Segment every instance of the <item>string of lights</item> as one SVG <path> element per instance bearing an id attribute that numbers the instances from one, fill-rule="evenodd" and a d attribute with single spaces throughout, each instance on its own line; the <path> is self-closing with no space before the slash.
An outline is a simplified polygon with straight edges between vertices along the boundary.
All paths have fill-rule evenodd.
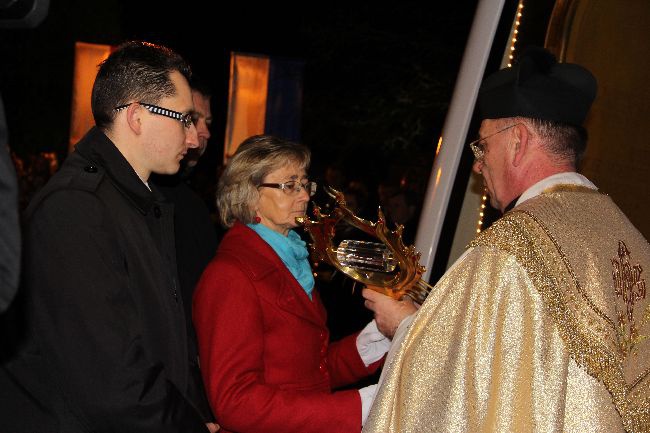
<path id="1" fill-rule="evenodd" d="M 511 67 L 514 60 L 516 46 L 521 18 L 523 15 L 524 1 L 520 0 L 516 12 L 513 22 L 509 38 L 509 43 L 503 56 L 502 67 Z M 482 230 L 483 222 L 488 195 L 487 188 L 486 188 L 483 193 L 479 210 L 479 216 L 476 231 L 478 235 Z"/>

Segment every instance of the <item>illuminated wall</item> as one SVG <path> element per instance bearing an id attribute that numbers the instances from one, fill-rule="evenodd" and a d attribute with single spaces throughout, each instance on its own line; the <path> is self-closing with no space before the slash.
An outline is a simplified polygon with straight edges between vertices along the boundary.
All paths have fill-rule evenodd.
<path id="1" fill-rule="evenodd" d="M 69 151 L 72 151 L 73 146 L 79 141 L 94 124 L 90 101 L 92 88 L 97 72 L 98 65 L 109 56 L 111 49 L 111 45 L 105 45 L 93 44 L 82 42 L 76 42 L 75 47 L 75 60 L 73 80 L 73 88 L 69 147 Z"/>
<path id="2" fill-rule="evenodd" d="M 546 44 L 562 61 L 582 64 L 594 73 L 598 82 L 598 94 L 585 125 L 589 134 L 588 146 L 580 171 L 597 185 L 600 190 L 611 197 L 646 238 L 650 238 L 650 105 L 650 82 L 648 76 L 650 63 L 650 0 L 628 0 L 621 2 L 606 0 L 573 0 L 569 1 L 557 1 L 548 29 Z"/>

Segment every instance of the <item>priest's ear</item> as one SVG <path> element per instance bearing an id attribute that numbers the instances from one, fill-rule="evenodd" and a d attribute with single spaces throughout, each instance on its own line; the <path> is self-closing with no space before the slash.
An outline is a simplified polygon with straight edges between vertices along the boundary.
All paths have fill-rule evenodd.
<path id="1" fill-rule="evenodd" d="M 515 167 L 520 166 L 530 147 L 530 141 L 531 135 L 527 128 L 525 124 L 520 123 L 513 127 L 514 139 L 513 148 L 513 157 L 512 162 Z"/>

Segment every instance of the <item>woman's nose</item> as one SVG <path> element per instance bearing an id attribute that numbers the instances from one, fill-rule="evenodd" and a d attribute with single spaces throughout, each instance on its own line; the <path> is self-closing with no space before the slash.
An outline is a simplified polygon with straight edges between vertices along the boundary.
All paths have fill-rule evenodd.
<path id="1" fill-rule="evenodd" d="M 302 200 L 310 201 L 310 195 L 308 189 L 303 186 L 302 186 L 299 192 L 299 198 Z"/>

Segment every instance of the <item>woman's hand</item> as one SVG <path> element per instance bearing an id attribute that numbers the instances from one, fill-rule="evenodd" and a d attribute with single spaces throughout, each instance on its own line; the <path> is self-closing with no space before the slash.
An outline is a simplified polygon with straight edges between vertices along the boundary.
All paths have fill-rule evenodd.
<path id="1" fill-rule="evenodd" d="M 375 318 L 379 331 L 387 337 L 392 338 L 403 319 L 416 312 L 419 309 L 410 297 L 405 297 L 405 299 L 398 301 L 390 297 L 371 289 L 363 288 L 362 295 L 365 299 L 365 306 L 375 313 Z"/>
<path id="2" fill-rule="evenodd" d="M 220 426 L 218 424 L 214 423 L 206 423 L 206 427 L 207 427 L 210 433 L 216 433 L 220 430 Z"/>

